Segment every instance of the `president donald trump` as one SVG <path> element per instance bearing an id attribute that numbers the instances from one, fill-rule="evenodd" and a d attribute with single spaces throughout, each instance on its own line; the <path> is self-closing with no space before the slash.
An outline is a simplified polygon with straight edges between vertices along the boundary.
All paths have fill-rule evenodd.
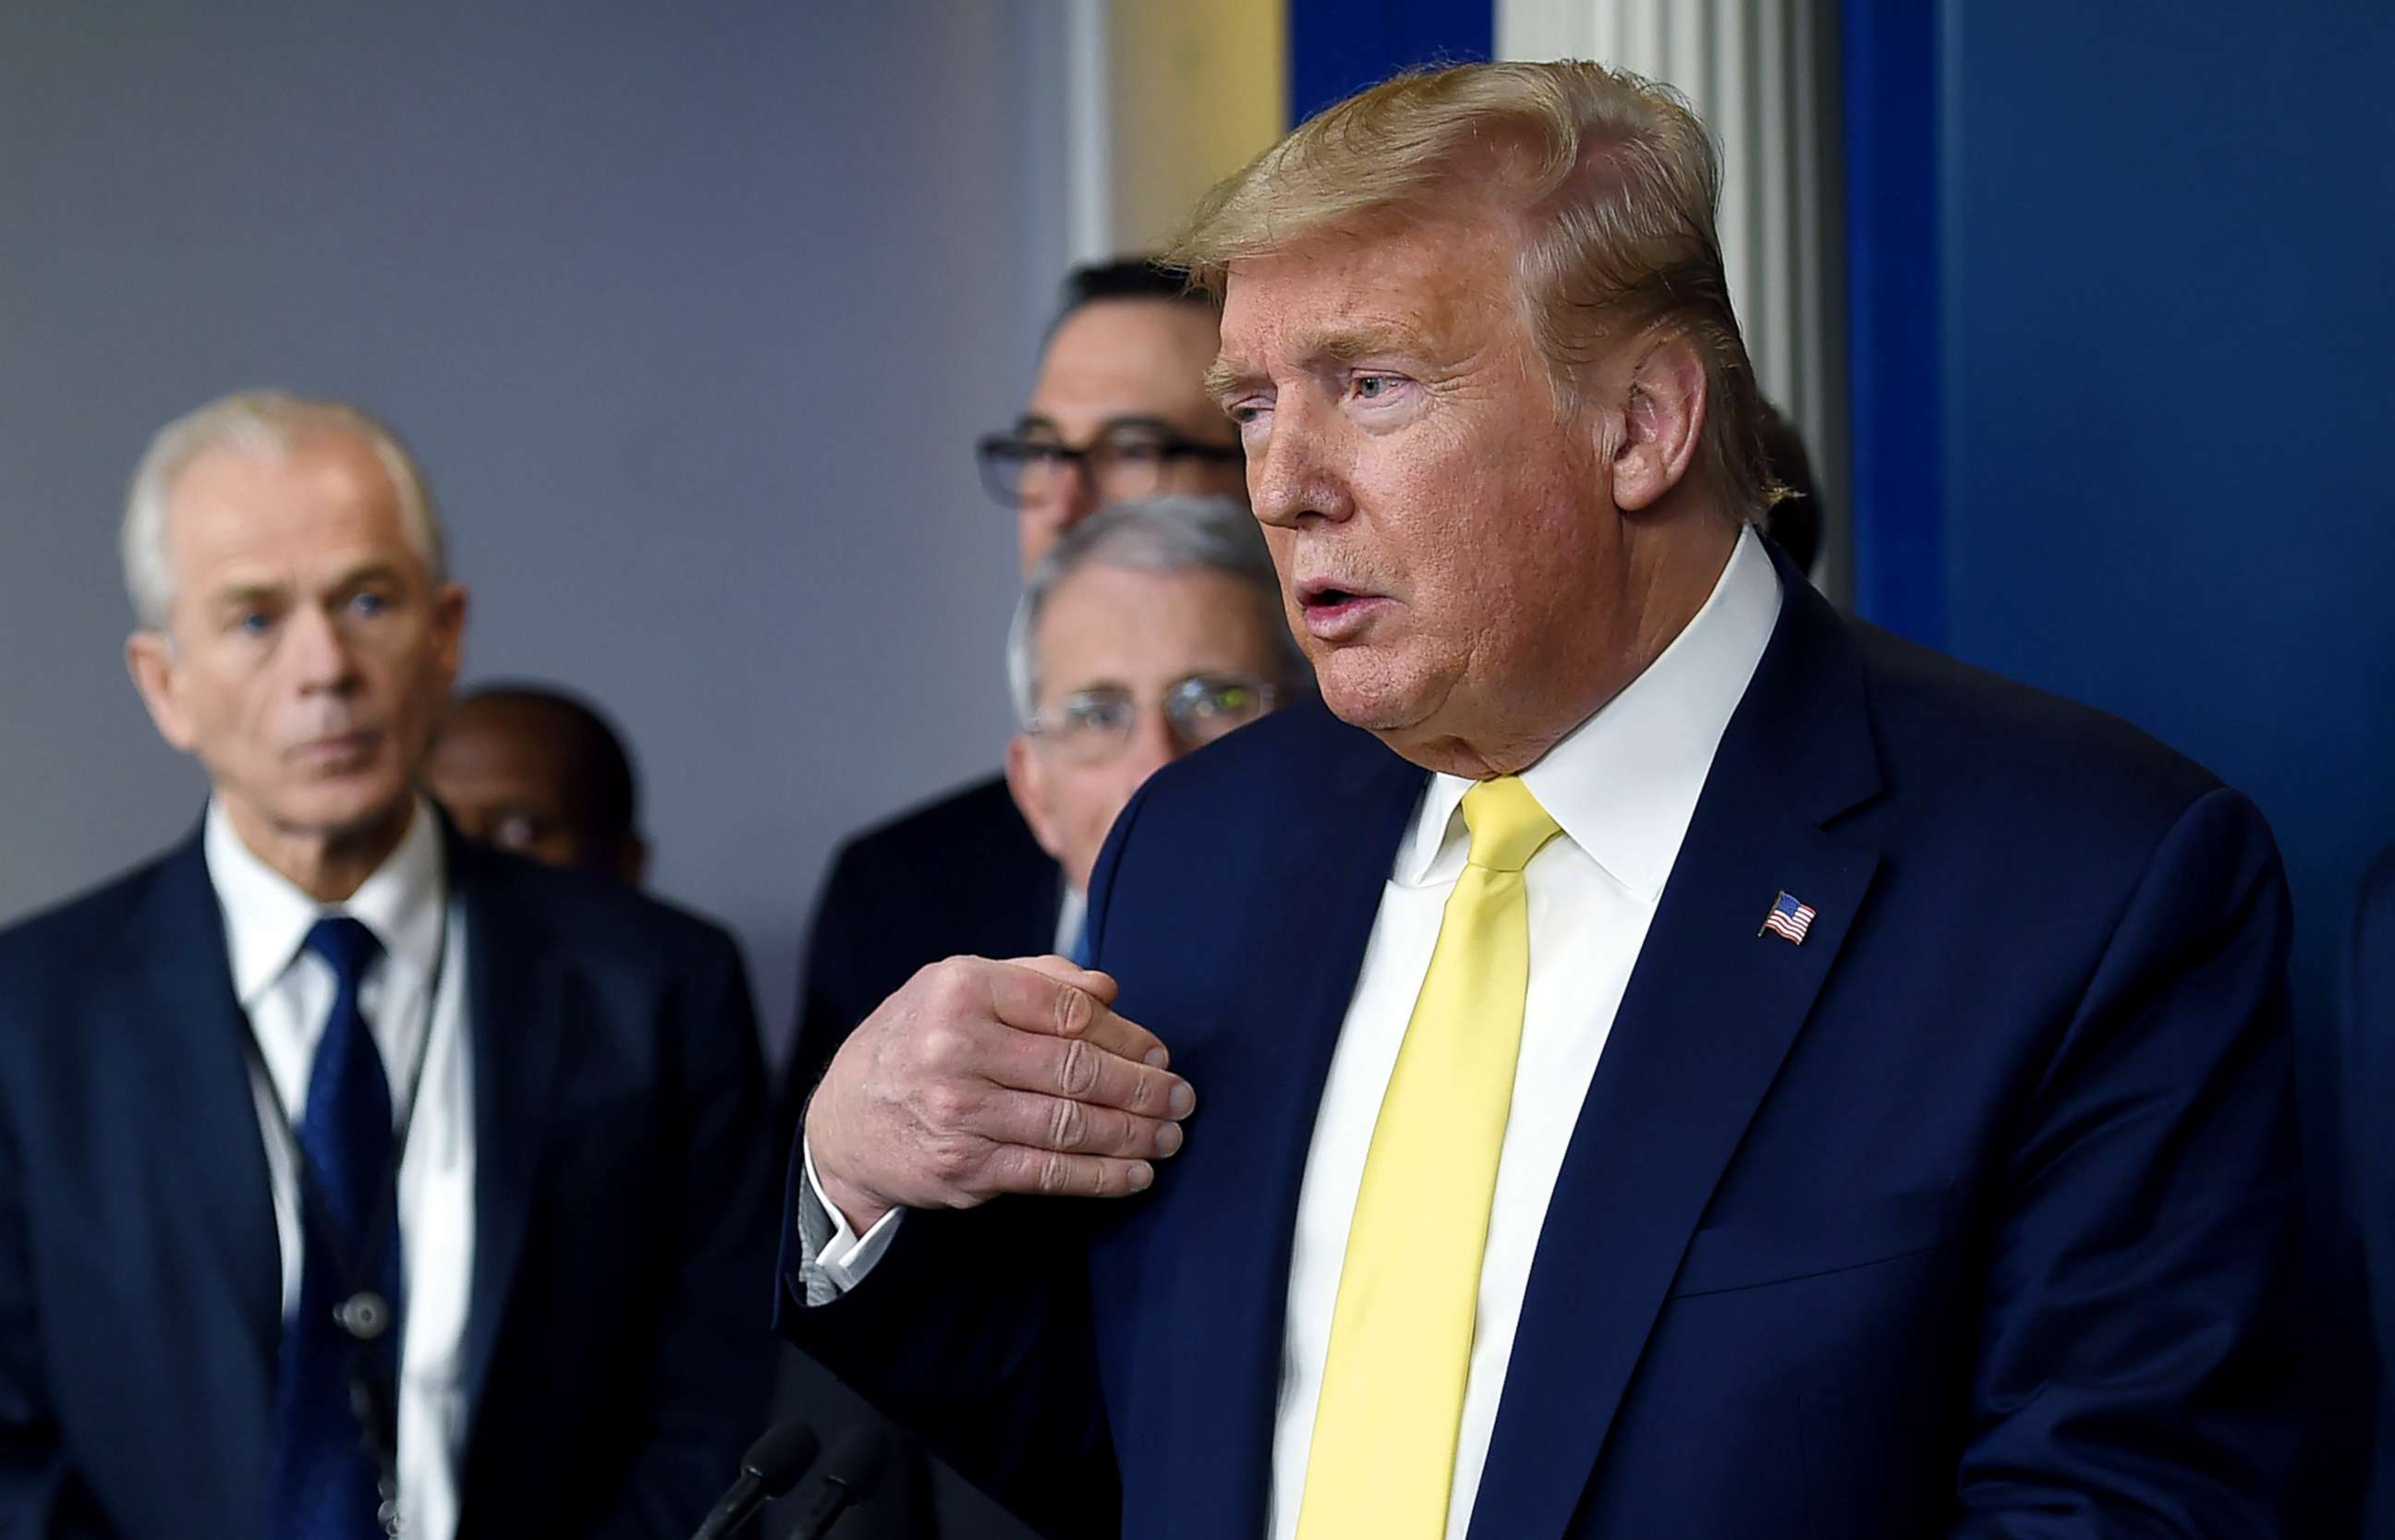
<path id="1" fill-rule="evenodd" d="M 1210 387 L 1244 440 L 1250 489 L 1322 694 L 1157 775 L 1118 821 L 1090 890 L 1094 964 L 955 959 L 919 974 L 844 1046 L 807 1108 L 781 1272 L 781 1326 L 1051 1533 L 1201 1540 L 1583 1540 L 2274 1535 L 2296 1430 L 2283 1362 L 2294 1172 L 2283 977 L 2288 910 L 2272 841 L 2252 806 L 2197 767 L 2115 720 L 1963 667 L 1833 613 L 1753 529 L 1768 500 L 1753 376 L 1727 297 L 1713 221 L 1718 170 L 1701 126 L 1667 90 L 1592 64 L 1489 64 L 1397 79 L 1328 110 L 1208 196 L 1177 254 L 1226 304 Z"/>

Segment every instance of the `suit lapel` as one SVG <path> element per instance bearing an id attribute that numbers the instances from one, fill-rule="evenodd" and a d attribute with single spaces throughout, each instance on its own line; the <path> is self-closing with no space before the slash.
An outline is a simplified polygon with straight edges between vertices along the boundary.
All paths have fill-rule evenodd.
<path id="1" fill-rule="evenodd" d="M 167 1197 L 136 1202 L 144 1231 L 141 1257 L 169 1296 L 161 1316 L 133 1329 L 155 1331 L 168 1339 L 161 1365 L 178 1363 L 203 1382 L 160 1388 L 177 1447 L 207 1449 L 205 1457 L 180 1464 L 216 1489 L 187 1492 L 197 1527 L 232 1533 L 254 1526 L 265 1478 L 282 1316 L 282 1273 L 270 1178 L 245 1044 L 249 1030 L 234 993 L 222 918 L 197 836 L 169 856 L 134 922 L 133 941 L 143 962 L 126 980 L 133 993 L 131 1048 L 140 1060 L 123 1068 L 139 1090 L 139 1110 L 122 1134 L 140 1143 L 148 1167 L 143 1185 Z"/>
<path id="2" fill-rule="evenodd" d="M 1471 1530 L 1473 1540 L 1537 1540 L 1562 1536 L 1581 1497 L 1691 1234 L 1788 1052 L 1865 898 L 1879 858 L 1821 826 L 1879 788 L 1859 665 L 1835 614 L 1783 564 L 1784 605 L 1778 629 L 1724 738 L 1591 1085 L 1542 1232 Z M 1757 929 L 1782 889 L 1819 912 L 1801 946 Z"/>
<path id="3" fill-rule="evenodd" d="M 1277 851 L 1273 892 L 1304 896 L 1305 915 L 1258 912 L 1244 952 L 1243 970 L 1253 979 L 1294 985 L 1290 995 L 1268 994 L 1242 1031 L 1273 1034 L 1277 1067 L 1272 1074 L 1190 1070 L 1201 1088 L 1203 1125 L 1192 1132 L 1214 1156 L 1197 1204 L 1183 1213 L 1203 1215 L 1202 1236 L 1174 1254 L 1169 1350 L 1186 1359 L 1171 1415 L 1173 1446 L 1205 1454 L 1173 1461 L 1178 1477 L 1153 1533 L 1198 1537 L 1264 1533 L 1296 1212 L 1320 1097 L 1399 841 L 1420 796 L 1424 772 L 1356 732 L 1351 757 L 1324 783 L 1323 816 Z"/>
<path id="4" fill-rule="evenodd" d="M 465 1343 L 466 1424 L 469 1446 L 505 1317 L 509 1290 L 522 1249 L 534 1198 L 547 1117 L 548 1090 L 563 1033 L 562 987 L 553 949 L 534 932 L 527 915 L 503 890 L 504 875 L 491 859 L 449 832 L 448 858 L 469 939 L 467 1026 L 472 1052 L 474 1118 L 474 1259 Z"/>

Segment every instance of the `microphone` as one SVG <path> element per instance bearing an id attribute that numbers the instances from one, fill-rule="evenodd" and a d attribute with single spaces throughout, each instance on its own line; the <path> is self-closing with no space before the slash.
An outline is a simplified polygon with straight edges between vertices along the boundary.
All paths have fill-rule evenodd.
<path id="1" fill-rule="evenodd" d="M 811 1427 L 802 1419 L 792 1417 L 776 1424 L 761 1436 L 742 1456 L 741 1473 L 693 1536 L 693 1540 L 723 1540 L 756 1513 L 766 1502 L 787 1493 L 816 1459 L 820 1442 Z"/>
<path id="2" fill-rule="evenodd" d="M 794 1540 L 821 1540 L 851 1507 L 869 1495 L 880 1480 L 886 1458 L 887 1438 L 853 1427 L 839 1436 L 824 1464 L 823 1479 L 814 1490 L 797 1525 L 790 1533 Z"/>

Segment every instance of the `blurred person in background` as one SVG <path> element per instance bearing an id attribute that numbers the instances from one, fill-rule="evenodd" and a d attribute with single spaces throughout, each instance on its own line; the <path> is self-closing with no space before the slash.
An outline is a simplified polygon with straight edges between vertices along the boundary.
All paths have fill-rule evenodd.
<path id="1" fill-rule="evenodd" d="M 425 787 L 465 836 L 548 863 L 601 872 L 637 888 L 644 877 L 648 849 L 638 826 L 638 786 L 633 763 L 620 735 L 593 704 L 561 690 L 524 683 L 480 688 L 458 698 L 441 717 L 420 777 Z"/>
<path id="2" fill-rule="evenodd" d="M 981 438 L 975 450 L 987 491 L 1017 515 L 1020 561 L 1026 580 L 1040 557 L 1072 525 L 1110 503 L 1164 494 L 1245 495 L 1240 445 L 1203 388 L 1203 375 L 1216 349 L 1218 316 L 1213 300 L 1151 259 L 1135 256 L 1077 269 L 1067 277 L 1060 314 L 1050 329 L 1030 398 L 1011 429 Z"/>
<path id="3" fill-rule="evenodd" d="M 1021 731 L 1008 745 L 1008 785 L 1038 843 L 1063 875 L 1063 904 L 1039 911 L 1039 949 L 1069 955 L 1082 950 L 1083 891 L 1115 816 L 1151 772 L 1310 690 L 1310 674 L 1282 617 L 1277 580 L 1257 524 L 1238 498 L 1162 495 L 1118 505 L 1075 524 L 1037 563 L 1008 635 L 1008 674 Z M 890 1477 L 852 1520 L 861 1540 L 1020 1535 L 1021 1525 L 988 1503 L 936 1498 L 931 1471 L 899 1433 L 891 1428 Z M 929 868 L 890 874 L 901 887 L 854 912 L 827 904 L 817 920 L 817 967 L 829 967 L 916 941 L 866 929 L 872 917 L 903 910 L 910 898 L 933 905 L 944 873 Z M 860 1401 L 811 1365 L 790 1363 L 779 1404 L 822 1424 L 881 1423 Z M 827 1061 L 852 1023 L 797 1045 L 803 1063 Z"/>
<path id="4" fill-rule="evenodd" d="M 1769 507 L 1764 525 L 1771 538 L 1787 553 L 1797 572 L 1811 574 L 1818 558 L 1825 518 L 1809 453 L 1794 424 L 1768 400 L 1762 400 L 1759 424 L 1764 458 L 1768 474 L 1787 494 Z"/>
<path id="5" fill-rule="evenodd" d="M 1009 789 L 1043 849 L 1061 864 L 1065 891 L 1052 952 L 1086 961 L 1085 906 L 1090 875 L 1117 816 L 1153 771 L 1308 690 L 1311 674 L 1283 618 L 1277 581 L 1256 523 L 1242 501 L 1227 498 L 1158 497 L 1118 506 L 1078 524 L 1050 549 L 1031 576 L 1009 638 L 1009 672 L 1021 730 L 1008 746 Z"/>
<path id="6" fill-rule="evenodd" d="M 1071 273 L 1024 411 L 1012 428 L 979 440 L 976 452 L 987 492 L 1016 515 L 1021 577 L 1027 578 L 1047 550 L 1073 525 L 1109 503 L 1163 494 L 1244 495 L 1243 463 L 1237 439 L 1201 384 L 1217 342 L 1216 306 L 1145 257 L 1127 257 Z M 1030 829 L 1003 774 L 992 776 L 853 836 L 837 849 L 817 902 L 802 974 L 795 1049 L 784 1084 L 784 1112 L 789 1116 L 842 1036 L 920 967 L 952 954 L 1011 955 L 1052 947 L 1068 895 L 1055 857 Z"/>
<path id="7" fill-rule="evenodd" d="M 991 498 L 1015 516 L 1020 582 L 1071 528 L 1107 504 L 1159 494 L 1244 496 L 1243 460 L 1236 437 L 1203 388 L 1202 375 L 1217 346 L 1217 309 L 1212 300 L 1142 256 L 1074 269 L 1043 345 L 1031 392 L 1015 422 L 973 445 L 982 480 Z M 1078 911 L 1051 843 L 1033 832 L 1004 773 L 994 774 L 851 836 L 835 852 L 815 904 L 802 967 L 793 1048 L 781 1083 L 780 1117 L 788 1125 L 834 1050 L 857 1022 L 920 967 L 952 954 L 1007 955 L 1064 945 L 1068 906 Z M 901 1454 L 880 1489 L 847 1523 L 864 1540 L 907 1540 L 934 1533 L 1017 1536 L 1019 1524 L 949 1487 L 937 1504 L 925 1464 Z M 851 1421 L 872 1416 L 852 1394 L 792 1353 L 779 1404 L 825 1420 Z"/>
<path id="8" fill-rule="evenodd" d="M 0 935 L 0 1534 L 163 1540 L 236 1534 L 313 1540 L 404 1533 L 415 1540 L 597 1535 L 681 1540 L 706 1511 L 764 1412 L 770 1372 L 751 1278 L 772 1247 L 765 1101 L 749 997 L 735 943 L 721 929 L 586 873 L 555 871 L 453 836 L 413 780 L 459 665 L 467 596 L 446 574 L 441 527 L 417 466 L 389 431 L 351 406 L 259 391 L 218 400 L 161 430 L 135 474 L 121 544 L 138 625 L 126 650 L 134 682 L 162 737 L 200 762 L 211 791 L 199 828 L 155 862 Z"/>

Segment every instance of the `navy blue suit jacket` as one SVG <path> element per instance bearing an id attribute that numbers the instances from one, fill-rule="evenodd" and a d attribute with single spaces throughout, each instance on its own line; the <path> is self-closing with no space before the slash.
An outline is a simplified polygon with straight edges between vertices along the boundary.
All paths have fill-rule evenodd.
<path id="1" fill-rule="evenodd" d="M 2277 852 L 2257 812 L 2200 769 L 2114 720 L 1980 674 L 1839 617 L 1783 565 L 1783 615 L 1723 742 L 1596 1070 L 1545 1218 L 1471 1530 L 1473 1540 L 2275 1536 L 2298 1434 L 2289 1341 L 2298 1195 L 2283 976 L 2289 914 Z M 1198 1094 L 1186 1145 L 1146 1195 L 1113 1205 L 1015 1200 L 962 1214 L 910 1213 L 875 1273 L 840 1301 L 805 1309 L 786 1237 L 782 1327 L 1054 1533 L 1209 1540 L 1263 1533 L 1294 1215 L 1320 1088 L 1422 772 L 1315 706 L 1294 706 L 1156 776 L 1119 820 L 1092 886 L 1097 963 L 1121 981 L 1121 1008 L 1159 1033 Z M 1783 888 L 1819 911 L 1801 946 L 1757 929 Z"/>
<path id="2" fill-rule="evenodd" d="M 459 1537 L 686 1535 L 723 1484 L 764 1413 L 772 1361 L 761 1292 L 742 1274 L 771 1255 L 771 1157 L 750 999 L 734 942 L 724 932 L 601 879 L 536 866 L 449 836 L 449 874 L 465 915 L 475 1139 L 474 1247 L 466 1346 L 470 1428 L 461 1475 Z M 268 1172 L 218 903 L 196 837 L 153 864 L 0 936 L 0 1534 L 169 1540 L 258 1533 L 264 1517 L 282 1283 Z"/>
<path id="3" fill-rule="evenodd" d="M 2355 915 L 2346 972 L 2342 1017 L 2345 1154 L 2348 1164 L 2350 1208 L 2367 1283 L 2373 1351 L 2366 1353 L 2372 1422 L 2371 1534 L 2395 1530 L 2395 1375 L 2388 1372 L 2395 1360 L 2395 850 L 2377 861 L 2363 882 Z"/>

